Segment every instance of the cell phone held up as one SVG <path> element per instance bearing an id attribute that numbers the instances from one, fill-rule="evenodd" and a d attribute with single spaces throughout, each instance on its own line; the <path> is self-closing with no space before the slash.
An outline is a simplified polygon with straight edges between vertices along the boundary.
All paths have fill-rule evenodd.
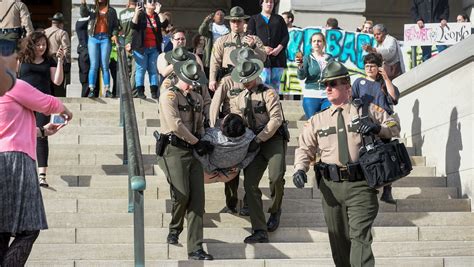
<path id="1" fill-rule="evenodd" d="M 65 117 L 59 114 L 53 114 L 52 113 L 50 122 L 53 124 L 58 125 L 62 125 L 67 124 L 67 121 Z"/>

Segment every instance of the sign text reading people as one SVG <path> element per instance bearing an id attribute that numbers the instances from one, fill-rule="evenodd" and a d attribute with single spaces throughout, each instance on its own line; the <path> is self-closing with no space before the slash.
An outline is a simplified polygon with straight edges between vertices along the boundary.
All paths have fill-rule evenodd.
<path id="1" fill-rule="evenodd" d="M 455 44 L 461 41 L 470 36 L 471 32 L 471 23 L 448 23 L 445 27 L 441 27 L 440 23 L 430 23 L 428 24 L 424 24 L 424 28 L 419 28 L 417 24 L 404 24 L 404 45 L 413 46 L 436 45 L 450 45 Z"/>

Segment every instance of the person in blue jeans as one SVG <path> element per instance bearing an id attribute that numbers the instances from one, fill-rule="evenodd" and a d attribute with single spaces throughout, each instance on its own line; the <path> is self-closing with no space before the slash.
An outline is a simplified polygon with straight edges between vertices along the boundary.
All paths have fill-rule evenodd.
<path id="1" fill-rule="evenodd" d="M 88 30 L 88 50 L 90 62 L 90 67 L 88 75 L 89 91 L 87 96 L 91 98 L 97 95 L 99 88 L 96 88 L 96 84 L 99 65 L 100 64 L 102 70 L 104 89 L 106 97 L 111 97 L 112 93 L 110 90 L 110 78 L 109 67 L 111 47 L 111 41 L 117 44 L 118 26 L 119 24 L 116 11 L 113 7 L 109 6 L 109 0 L 95 0 L 95 6 L 91 7 L 87 6 L 86 0 L 81 0 L 80 13 L 81 17 L 89 17 Z"/>
<path id="2" fill-rule="evenodd" d="M 154 100 L 159 98 L 159 92 L 158 88 L 159 82 L 159 77 L 157 67 L 157 60 L 158 56 L 161 52 L 162 39 L 162 28 L 166 27 L 168 23 L 165 19 L 160 17 L 156 10 L 160 10 L 160 4 L 153 0 L 147 0 L 145 6 L 145 11 L 141 5 L 137 5 L 135 13 L 132 22 L 132 27 L 135 31 L 133 34 L 131 47 L 133 51 L 133 56 L 136 62 L 135 83 L 138 97 L 144 99 L 146 98 L 144 91 L 144 85 L 145 73 L 148 72 L 150 85 L 151 96 Z"/>
<path id="3" fill-rule="evenodd" d="M 307 120 L 316 113 L 330 106 L 330 102 L 326 99 L 325 86 L 319 82 L 322 71 L 326 66 L 331 57 L 325 53 L 326 40 L 324 35 L 320 32 L 312 34 L 311 39 L 311 54 L 306 55 L 303 59 L 297 57 L 296 60 L 298 64 L 297 76 L 301 80 L 305 80 L 303 91 L 303 107 Z"/>

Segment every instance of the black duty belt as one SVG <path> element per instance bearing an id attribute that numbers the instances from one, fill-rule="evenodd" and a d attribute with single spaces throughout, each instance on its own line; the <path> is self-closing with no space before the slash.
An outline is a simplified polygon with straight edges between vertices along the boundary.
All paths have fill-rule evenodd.
<path id="1" fill-rule="evenodd" d="M 170 134 L 169 136 L 169 140 L 170 144 L 176 147 L 184 149 L 192 149 L 193 147 L 192 145 L 185 141 L 181 139 L 177 136 L 173 134 Z"/>
<path id="2" fill-rule="evenodd" d="M 344 166 L 339 166 L 335 164 L 328 164 L 321 162 L 317 164 L 316 163 L 315 168 L 316 176 L 322 177 L 328 181 L 341 182 L 347 181 L 351 182 L 355 182 L 365 180 L 361 167 L 359 163 L 351 163 Z"/>
<path id="3" fill-rule="evenodd" d="M 4 29 L 0 29 L 0 34 L 16 33 L 20 34 L 22 33 L 22 29 L 20 28 L 8 28 Z"/>

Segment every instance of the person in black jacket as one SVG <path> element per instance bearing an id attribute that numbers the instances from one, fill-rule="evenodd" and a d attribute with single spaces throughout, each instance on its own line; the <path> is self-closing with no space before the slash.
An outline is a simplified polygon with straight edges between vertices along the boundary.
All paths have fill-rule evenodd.
<path id="1" fill-rule="evenodd" d="M 161 5 L 154 0 L 147 0 L 145 6 L 145 10 L 139 5 L 137 5 L 131 26 L 134 30 L 132 37 L 131 49 L 133 50 L 133 56 L 136 62 L 135 83 L 138 97 L 143 99 L 146 98 L 144 91 L 144 84 L 145 72 L 148 72 L 149 76 L 151 95 L 153 99 L 158 99 L 159 95 L 158 88 L 159 79 L 157 67 L 157 60 L 158 56 L 161 52 L 162 36 L 162 28 L 166 28 L 168 24 L 167 20 L 161 19 L 159 15 L 155 10 L 159 10 Z"/>
<path id="2" fill-rule="evenodd" d="M 412 0 L 411 14 L 413 19 L 417 24 L 419 28 L 423 28 L 425 23 L 441 23 L 441 27 L 445 27 L 449 18 L 449 5 L 448 0 Z M 424 61 L 428 60 L 431 56 L 431 46 L 421 46 L 422 50 L 422 60 Z M 437 45 L 438 54 L 448 47 L 445 45 Z"/>
<path id="3" fill-rule="evenodd" d="M 265 62 L 265 67 L 261 75 L 264 84 L 268 84 L 278 92 L 279 92 L 281 76 L 287 65 L 286 48 L 289 40 L 288 29 L 283 17 L 277 14 L 272 13 L 274 6 L 274 0 L 259 0 L 262 7 L 262 12 L 251 17 L 248 23 L 247 28 L 248 34 L 255 35 L 261 39 L 265 47 L 265 50 L 268 56 Z"/>
<path id="4" fill-rule="evenodd" d="M 90 62 L 90 67 L 88 76 L 89 86 L 89 90 L 88 97 L 96 97 L 99 89 L 96 88 L 97 72 L 99 68 L 99 61 L 102 69 L 105 97 L 111 97 L 112 93 L 110 90 L 110 78 L 109 67 L 111 47 L 111 41 L 117 43 L 118 28 L 119 24 L 116 11 L 113 7 L 109 6 L 109 0 L 95 0 L 95 7 L 88 7 L 85 0 L 81 0 L 80 14 L 82 18 L 89 16 L 88 31 L 88 50 Z"/>

